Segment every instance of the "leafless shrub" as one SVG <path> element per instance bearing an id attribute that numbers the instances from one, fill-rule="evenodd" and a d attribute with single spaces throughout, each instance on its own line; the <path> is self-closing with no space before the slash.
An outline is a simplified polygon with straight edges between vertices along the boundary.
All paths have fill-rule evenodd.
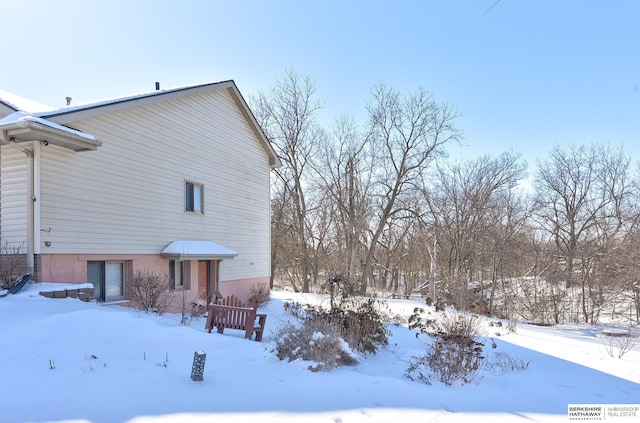
<path id="1" fill-rule="evenodd" d="M 475 339 L 482 331 L 481 322 L 477 315 L 466 313 L 456 313 L 444 312 L 439 322 L 442 331 L 449 336 L 457 336 Z"/>
<path id="2" fill-rule="evenodd" d="M 254 283 L 251 287 L 249 291 L 250 296 L 254 297 L 258 301 L 258 305 L 262 305 L 268 302 L 270 298 L 270 291 L 269 286 L 265 283 Z"/>
<path id="3" fill-rule="evenodd" d="M 363 353 L 375 353 L 379 347 L 388 344 L 388 331 L 384 323 L 383 313 L 379 312 L 380 304 L 375 298 L 369 298 L 365 300 L 341 301 L 339 307 L 334 304 L 332 310 L 328 311 L 321 307 L 305 306 L 298 303 L 285 303 L 285 311 L 297 319 L 298 324 L 288 323 L 281 327 L 276 335 L 276 349 L 279 358 L 291 361 L 299 358 L 316 362 L 311 370 L 325 369 L 355 363 L 356 359 L 351 350 Z"/>
<path id="4" fill-rule="evenodd" d="M 321 287 L 323 292 L 325 291 L 329 293 L 330 299 L 330 306 L 331 310 L 338 308 L 343 308 L 345 303 L 349 301 L 354 297 L 356 289 L 356 283 L 344 275 L 335 275 L 327 279 L 327 280 Z"/>
<path id="5" fill-rule="evenodd" d="M 444 312 L 432 319 L 423 320 L 419 315 L 424 310 L 417 308 L 410 319 L 412 328 L 418 328 L 422 334 L 427 334 L 432 340 L 425 354 L 414 358 L 407 369 L 406 374 L 411 380 L 419 380 L 429 384 L 435 379 L 447 385 L 451 385 L 456 382 L 469 383 L 473 380 L 484 360 L 483 351 L 484 344 L 476 340 L 480 331 L 479 319 L 474 315 L 466 313 L 458 313 Z"/>
<path id="6" fill-rule="evenodd" d="M 453 312 L 445 311 L 433 314 L 429 313 L 429 318 L 424 317 L 425 310 L 419 307 L 414 309 L 414 314 L 409 317 L 409 329 L 418 329 L 422 334 L 433 335 L 445 334 L 449 336 L 455 336 L 475 338 L 481 334 L 482 330 L 481 322 L 477 315 L 466 313 Z"/>
<path id="7" fill-rule="evenodd" d="M 487 361 L 485 362 L 485 366 L 490 372 L 501 374 L 505 374 L 523 370 L 527 369 L 531 361 L 525 361 L 513 356 L 506 353 L 496 353 L 493 360 Z"/>
<path id="8" fill-rule="evenodd" d="M 152 311 L 162 315 L 165 312 L 169 303 L 169 297 L 168 293 L 169 283 L 169 278 L 167 274 L 161 274 L 148 270 L 143 271 L 137 271 L 133 276 L 128 284 L 129 298 L 138 304 L 146 312 Z"/>
<path id="9" fill-rule="evenodd" d="M 610 334 L 602 333 L 599 337 L 608 355 L 612 357 L 622 358 L 625 354 L 634 348 L 638 343 L 638 338 L 632 337 L 630 333 Z"/>
<path id="10" fill-rule="evenodd" d="M 289 314 L 299 319 L 304 319 L 307 315 L 307 308 L 303 305 L 299 303 L 295 302 L 285 302 L 283 306 L 284 311 Z"/>
<path id="11" fill-rule="evenodd" d="M 275 351 L 279 359 L 291 361 L 300 359 L 314 362 L 308 369 L 313 371 L 324 370 L 356 363 L 356 359 L 345 342 L 340 337 L 332 324 L 322 319 L 306 319 L 299 325 L 289 322 L 279 328 L 275 337 Z"/>
<path id="12" fill-rule="evenodd" d="M 206 310 L 206 301 L 197 299 L 197 294 L 187 290 L 182 290 L 178 296 L 172 297 L 172 305 L 178 309 L 181 315 L 181 319 L 180 324 L 188 326 L 195 320 L 196 320 L 203 316 Z"/>
<path id="13" fill-rule="evenodd" d="M 7 241 L 0 250 L 0 289 L 9 289 L 14 286 L 20 276 L 26 273 L 26 262 L 23 250 L 23 245 L 15 246 L 10 245 Z"/>
<path id="14" fill-rule="evenodd" d="M 351 347 L 364 354 L 369 353 L 375 354 L 378 348 L 388 345 L 388 341 L 389 331 L 386 327 L 387 316 L 382 309 L 386 306 L 384 303 L 374 298 L 368 298 L 364 300 L 355 300 L 349 305 L 343 303 L 343 307 L 333 310 L 330 314 L 330 320 L 338 329 L 338 330 Z"/>
<path id="15" fill-rule="evenodd" d="M 376 353 L 378 348 L 388 345 L 388 338 L 389 332 L 384 323 L 386 320 L 384 314 L 380 311 L 381 303 L 372 297 L 362 301 L 354 301 L 350 304 L 343 303 L 341 307 L 336 307 L 330 312 L 321 307 L 305 306 L 295 303 L 285 303 L 285 311 L 302 321 L 318 321 L 331 325 L 339 336 L 346 341 L 351 348 L 361 353 Z"/>
<path id="16" fill-rule="evenodd" d="M 406 374 L 411 380 L 420 380 L 431 385 L 433 378 L 447 385 L 452 385 L 456 382 L 469 383 L 473 380 L 483 361 L 482 350 L 483 344 L 472 339 L 459 336 L 448 336 L 436 335 L 433 342 L 424 355 L 414 358 L 407 369 Z"/>

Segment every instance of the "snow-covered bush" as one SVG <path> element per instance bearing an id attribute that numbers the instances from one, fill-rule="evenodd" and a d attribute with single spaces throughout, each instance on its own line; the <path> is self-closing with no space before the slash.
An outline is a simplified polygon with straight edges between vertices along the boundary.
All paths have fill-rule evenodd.
<path id="1" fill-rule="evenodd" d="M 332 310 L 327 311 L 321 307 L 305 306 L 295 303 L 285 303 L 285 311 L 296 318 L 298 322 L 285 324 L 279 330 L 276 336 L 276 345 L 275 349 L 279 358 L 291 360 L 301 359 L 313 361 L 319 363 L 317 368 L 330 368 L 355 362 L 356 358 L 352 351 L 356 351 L 363 354 L 376 352 L 378 348 L 388 345 L 389 330 L 386 328 L 384 315 L 379 311 L 380 303 L 373 298 L 359 300 L 355 299 L 348 301 L 340 301 L 340 305 L 333 304 Z M 317 334 L 323 334 L 322 338 Z"/>
<path id="2" fill-rule="evenodd" d="M 483 330 L 480 318 L 475 314 L 450 311 L 445 311 L 434 313 L 428 313 L 422 308 L 414 308 L 414 314 L 409 317 L 409 329 L 418 329 L 423 334 L 431 335 L 436 334 L 443 334 L 475 338 L 482 334 Z M 427 313 L 428 318 L 423 316 Z"/>
<path id="3" fill-rule="evenodd" d="M 303 360 L 313 362 L 307 367 L 313 371 L 324 370 L 356 363 L 357 359 L 345 341 L 341 339 L 334 326 L 326 320 L 318 319 L 305 319 L 299 324 L 289 322 L 279 328 L 275 336 L 275 352 L 279 359 L 288 361 Z"/>

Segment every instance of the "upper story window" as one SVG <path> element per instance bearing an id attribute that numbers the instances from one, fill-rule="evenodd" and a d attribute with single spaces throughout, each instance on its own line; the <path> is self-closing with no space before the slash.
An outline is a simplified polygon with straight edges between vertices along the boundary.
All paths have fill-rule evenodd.
<path id="1" fill-rule="evenodd" d="M 185 182 L 185 210 L 198 213 L 203 213 L 203 194 L 204 189 L 203 185 L 191 182 Z"/>

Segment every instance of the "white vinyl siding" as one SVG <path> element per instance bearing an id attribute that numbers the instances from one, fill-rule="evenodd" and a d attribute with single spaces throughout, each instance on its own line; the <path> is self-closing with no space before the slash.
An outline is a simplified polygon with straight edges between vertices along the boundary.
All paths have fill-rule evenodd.
<path id="1" fill-rule="evenodd" d="M 96 136 L 104 144 L 96 151 L 76 153 L 51 145 L 41 148 L 41 228 L 51 228 L 51 232 L 42 235 L 42 242 L 51 241 L 47 253 L 119 254 L 159 254 L 166 245 L 175 240 L 211 240 L 239 252 L 238 258 L 222 261 L 221 280 L 229 280 L 268 276 L 270 272 L 269 167 L 267 155 L 227 90 L 218 90 L 75 122 L 72 126 Z M 196 181 L 206 188 L 203 207 L 206 213 L 185 213 L 184 193 L 185 181 Z"/>
<path id="2" fill-rule="evenodd" d="M 24 153 L 10 146 L 2 145 L 0 153 L 0 179 L 1 185 L 0 189 L 2 194 L 0 208 L 0 241 L 3 247 L 6 243 L 14 247 L 23 247 L 23 253 L 26 253 L 27 245 L 27 234 L 28 174 L 28 158 Z"/>

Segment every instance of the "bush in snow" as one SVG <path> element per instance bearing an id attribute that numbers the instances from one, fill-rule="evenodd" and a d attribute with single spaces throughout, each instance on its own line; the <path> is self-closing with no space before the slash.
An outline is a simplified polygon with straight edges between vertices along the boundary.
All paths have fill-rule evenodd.
<path id="1" fill-rule="evenodd" d="M 1 249 L 0 254 L 0 289 L 9 289 L 13 287 L 20 277 L 26 273 L 26 256 L 24 255 L 22 246 L 11 246 L 7 241 Z"/>
<path id="2" fill-rule="evenodd" d="M 621 331 L 623 332 L 608 332 L 610 333 L 603 332 L 599 337 L 608 355 L 612 357 L 617 356 L 617 358 L 622 358 L 626 353 L 634 348 L 638 343 L 638 339 L 631 336 L 630 332 Z"/>
<path id="3" fill-rule="evenodd" d="M 374 298 L 368 298 L 364 300 L 359 300 L 355 299 L 349 303 L 343 303 L 342 307 L 332 310 L 329 314 L 328 319 L 335 325 L 342 336 L 352 348 L 362 353 L 371 353 L 375 354 L 378 348 L 388 345 L 388 340 L 389 332 L 385 324 L 386 318 L 384 314 L 380 311 L 381 303 Z"/>
<path id="4" fill-rule="evenodd" d="M 477 340 L 480 329 L 479 319 L 472 314 L 443 312 L 431 319 L 423 320 L 418 316 L 425 310 L 416 309 L 410 319 L 411 327 L 420 329 L 420 333 L 428 335 L 432 340 L 425 354 L 414 358 L 407 369 L 406 374 L 411 380 L 419 380 L 429 384 L 435 379 L 447 385 L 451 385 L 456 382 L 467 383 L 471 382 L 484 361 L 483 350 L 483 344 Z"/>
<path id="5" fill-rule="evenodd" d="M 180 323 L 183 325 L 188 326 L 194 321 L 203 316 L 206 311 L 207 307 L 206 301 L 197 298 L 197 292 L 194 293 L 184 289 L 179 294 L 171 297 L 167 297 L 167 302 L 171 304 L 171 308 L 179 310 L 181 317 Z"/>
<path id="6" fill-rule="evenodd" d="M 284 309 L 298 320 L 297 324 L 290 323 L 281 327 L 276 336 L 276 350 L 279 358 L 291 361 L 297 359 L 311 360 L 319 363 L 317 368 L 327 368 L 354 363 L 356 359 L 351 350 L 363 353 L 375 353 L 377 349 L 388 344 L 388 336 L 389 332 L 384 323 L 385 319 L 383 314 L 380 310 L 380 302 L 373 298 L 358 300 L 354 298 L 350 301 L 340 300 L 339 305 L 332 303 L 332 310 L 327 310 L 321 307 L 303 306 L 297 303 L 285 303 Z"/>
<path id="7" fill-rule="evenodd" d="M 375 353 L 379 347 L 387 346 L 389 332 L 386 327 L 385 323 L 388 319 L 383 310 L 386 304 L 372 297 L 364 298 L 355 296 L 356 284 L 344 275 L 335 275 L 328 279 L 322 288 L 330 294 L 330 310 L 313 309 L 312 318 L 327 320 L 333 324 L 342 337 L 354 349 L 362 353 Z"/>
<path id="8" fill-rule="evenodd" d="M 409 317 L 409 329 L 418 329 L 423 334 L 431 335 L 436 334 L 446 334 L 464 337 L 477 338 L 483 331 L 481 321 L 478 316 L 473 314 L 445 311 L 437 313 L 428 313 L 429 318 L 424 318 L 425 310 L 421 308 L 414 308 L 414 314 Z"/>
<path id="9" fill-rule="evenodd" d="M 356 363 L 356 358 L 346 343 L 342 340 L 332 324 L 325 320 L 319 319 L 305 319 L 300 324 L 286 323 L 278 329 L 275 338 L 275 352 L 279 359 L 289 361 L 302 360 L 314 362 L 308 368 L 313 371 L 323 370 Z"/>
<path id="10" fill-rule="evenodd" d="M 492 360 L 486 362 L 485 367 L 490 371 L 497 374 L 505 374 L 518 371 L 525 370 L 527 369 L 530 363 L 529 361 L 525 361 L 517 357 L 513 356 L 509 354 L 500 352 L 495 354 Z"/>
<path id="11" fill-rule="evenodd" d="M 270 298 L 270 289 L 266 283 L 254 283 L 251 287 L 249 291 L 250 296 L 255 298 L 258 303 L 258 305 L 262 305 L 268 302 Z"/>
<path id="12" fill-rule="evenodd" d="M 128 284 L 129 298 L 136 303 L 147 312 L 152 311 L 162 314 L 166 311 L 169 301 L 168 288 L 169 290 L 169 277 L 165 274 L 161 274 L 148 270 L 143 271 L 137 271 L 133 276 Z"/>

